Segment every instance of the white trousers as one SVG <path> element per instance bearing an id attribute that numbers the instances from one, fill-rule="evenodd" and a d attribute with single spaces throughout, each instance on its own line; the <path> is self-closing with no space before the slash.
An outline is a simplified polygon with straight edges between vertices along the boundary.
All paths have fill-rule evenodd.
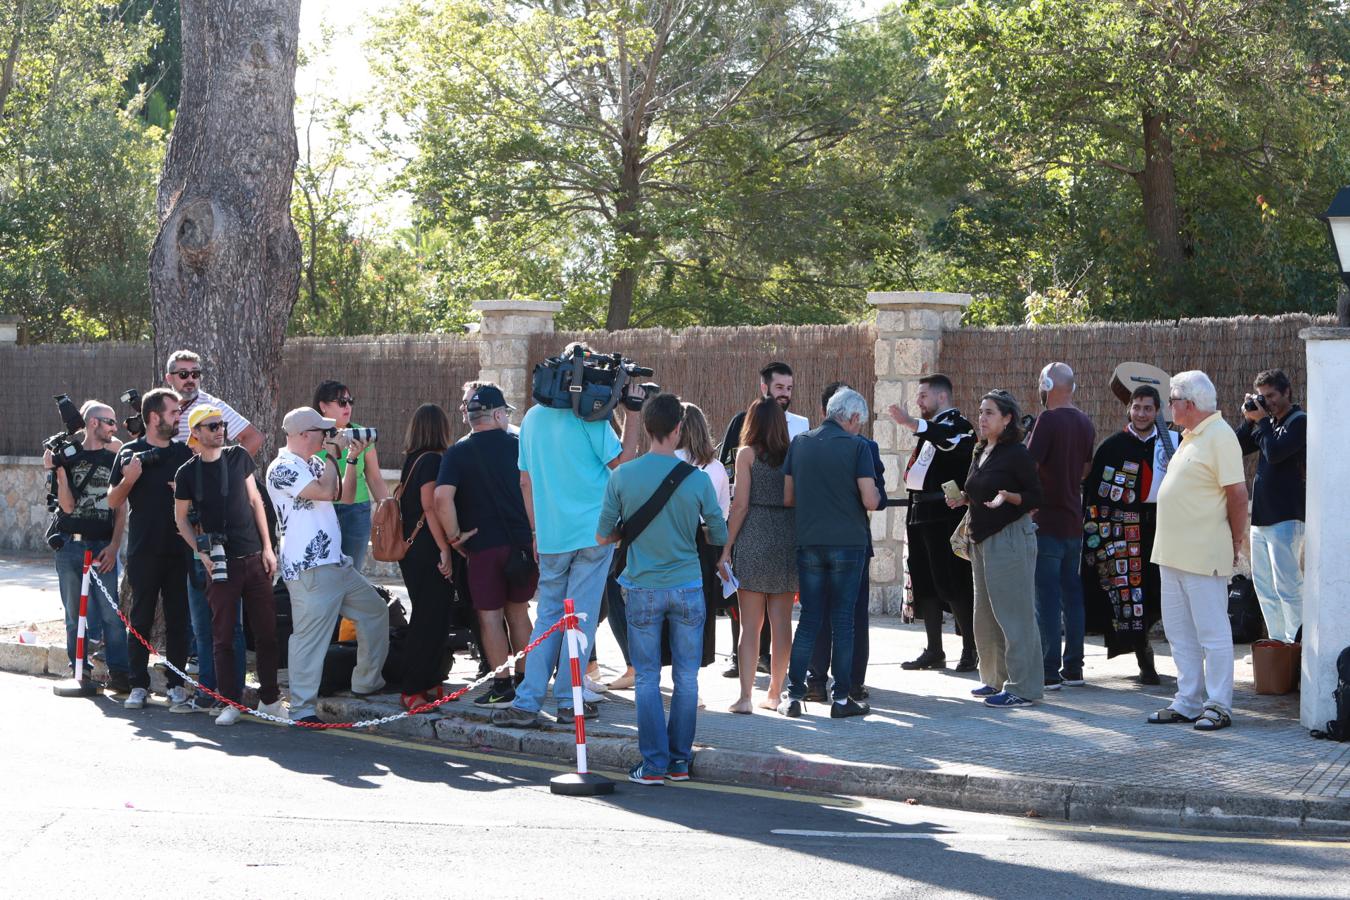
<path id="1" fill-rule="evenodd" d="M 1227 578 L 1195 574 L 1160 565 L 1162 618 L 1178 675 L 1178 690 L 1170 707 L 1186 717 L 1197 717 L 1209 706 L 1231 714 L 1233 685 L 1234 655 L 1231 627 L 1227 612 Z"/>

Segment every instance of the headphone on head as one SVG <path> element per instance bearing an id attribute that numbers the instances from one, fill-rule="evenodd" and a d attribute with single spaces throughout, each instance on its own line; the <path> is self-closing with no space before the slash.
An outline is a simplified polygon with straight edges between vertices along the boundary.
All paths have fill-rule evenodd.
<path id="1" fill-rule="evenodd" d="M 1047 373 L 1042 375 L 1040 383 L 1040 387 L 1042 391 L 1047 393 L 1054 389 L 1054 382 Z"/>

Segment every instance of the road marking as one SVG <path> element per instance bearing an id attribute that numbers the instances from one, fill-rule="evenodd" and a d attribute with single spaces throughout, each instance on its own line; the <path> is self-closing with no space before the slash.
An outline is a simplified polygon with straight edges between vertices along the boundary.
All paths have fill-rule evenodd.
<path id="1" fill-rule="evenodd" d="M 929 832 L 855 832 L 783 829 L 773 829 L 770 833 L 775 835 L 801 837 L 815 837 L 837 839 L 876 839 L 897 840 L 906 839 L 919 840 L 1000 842 L 1012 840 L 1011 835 L 984 833 Z"/>
<path id="2" fill-rule="evenodd" d="M 325 728 L 324 733 L 339 735 L 346 738 L 436 754 L 458 759 L 531 768 L 561 774 L 575 771 L 574 767 L 556 763 L 501 754 L 484 753 L 398 739 L 386 736 Z M 685 789 L 766 799 L 796 802 L 840 808 L 859 808 L 864 804 L 855 799 L 728 785 L 698 781 L 677 783 L 666 783 L 665 788 Z M 627 782 L 627 773 L 595 769 L 591 770 L 621 782 Z"/>

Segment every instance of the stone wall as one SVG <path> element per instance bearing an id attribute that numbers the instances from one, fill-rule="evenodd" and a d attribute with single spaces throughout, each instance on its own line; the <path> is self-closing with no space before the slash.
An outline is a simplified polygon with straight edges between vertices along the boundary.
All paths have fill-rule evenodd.
<path id="1" fill-rule="evenodd" d="M 47 550 L 44 536 L 49 522 L 46 501 L 47 484 L 40 457 L 0 456 L 0 551 L 19 551 L 30 552 Z"/>

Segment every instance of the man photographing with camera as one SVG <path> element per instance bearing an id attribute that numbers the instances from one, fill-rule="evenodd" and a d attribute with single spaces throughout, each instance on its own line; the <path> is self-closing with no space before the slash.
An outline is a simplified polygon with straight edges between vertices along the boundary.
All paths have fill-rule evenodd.
<path id="1" fill-rule="evenodd" d="M 269 543 L 265 509 L 253 476 L 256 467 L 250 454 L 243 446 L 225 446 L 229 431 L 218 408 L 198 405 L 189 416 L 190 445 L 198 454 L 178 470 L 175 480 L 175 516 L 178 532 L 208 572 L 207 600 L 210 605 L 217 691 L 229 700 L 240 701 L 243 687 L 235 666 L 235 637 L 241 599 L 247 611 L 254 636 L 261 712 L 283 715 L 277 679 L 278 655 L 272 581 L 278 562 Z M 216 725 L 228 726 L 238 722 L 240 711 L 228 706 L 217 716 Z"/>
<path id="2" fill-rule="evenodd" d="M 144 435 L 123 447 L 112 468 L 108 502 L 111 508 L 121 511 L 124 503 L 129 505 L 128 525 L 127 572 L 133 596 L 129 622 L 140 634 L 148 636 L 153 626 L 156 604 L 162 602 L 166 629 L 166 658 L 181 672 L 187 663 L 189 618 L 187 591 L 188 558 L 174 528 L 174 475 L 193 455 L 185 445 L 173 439 L 178 430 L 180 397 L 165 387 L 149 391 L 140 401 Z M 131 694 L 123 704 L 128 709 L 144 708 L 149 692 L 148 651 L 139 641 L 132 640 L 129 646 Z M 182 678 L 170 668 L 166 676 L 169 686 L 168 697 L 171 704 L 184 703 L 187 697 Z"/>
<path id="3" fill-rule="evenodd" d="M 1244 420 L 1236 432 L 1243 454 L 1259 453 L 1252 502 L 1250 537 L 1253 581 L 1270 639 L 1293 643 L 1301 626 L 1302 574 L 1300 563 L 1304 540 L 1305 518 L 1307 415 L 1292 399 L 1291 380 L 1281 369 L 1262 371 L 1254 380 L 1255 393 L 1246 395 L 1242 409 Z"/>
<path id="4" fill-rule="evenodd" d="M 50 450 L 44 455 L 44 466 L 54 469 L 58 509 L 54 546 L 58 547 L 55 558 L 60 593 L 65 611 L 68 656 L 74 668 L 85 550 L 93 554 L 91 577 L 103 587 L 91 586 L 88 602 L 89 636 L 96 639 L 101 632 L 109 675 L 108 688 L 117 694 L 130 691 L 127 631 L 106 598 L 118 599 L 117 555 L 126 522 L 125 510 L 111 508 L 107 497 L 112 471 L 121 444 L 116 439 L 117 422 L 112 408 L 97 401 L 89 401 L 83 406 L 84 435 L 76 450 L 53 455 Z M 94 691 L 86 658 L 81 693 L 89 694 Z"/>

